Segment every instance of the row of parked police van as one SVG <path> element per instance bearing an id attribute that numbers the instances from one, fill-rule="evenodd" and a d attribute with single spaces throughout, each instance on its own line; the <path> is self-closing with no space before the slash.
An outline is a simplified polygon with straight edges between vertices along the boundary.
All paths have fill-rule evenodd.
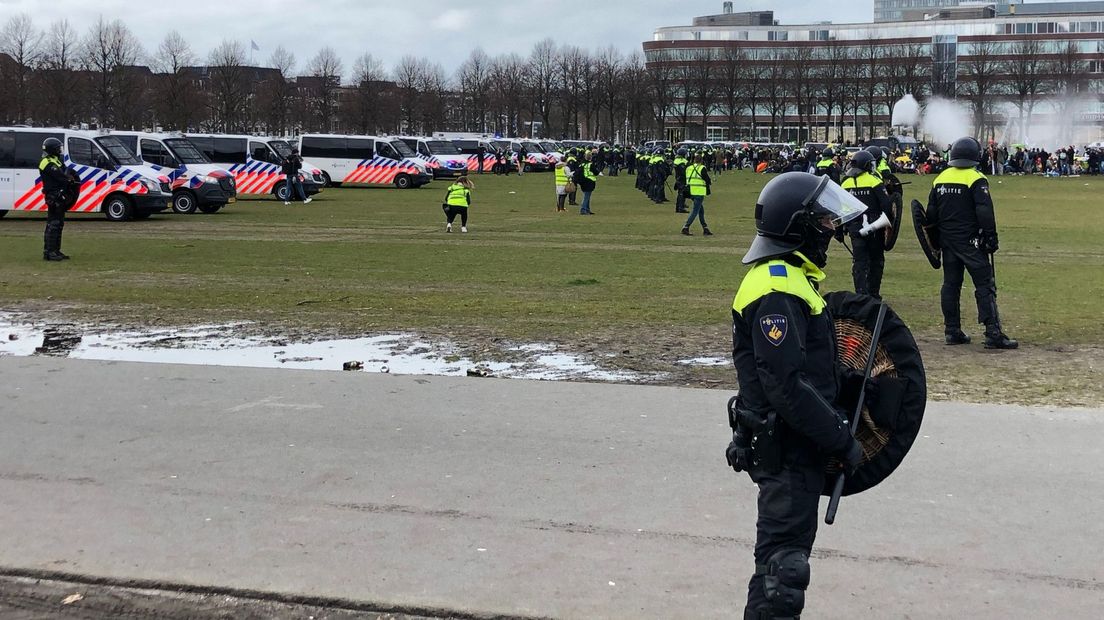
<path id="1" fill-rule="evenodd" d="M 71 212 L 101 212 L 110 220 L 144 219 L 159 211 L 214 213 L 241 197 L 271 197 L 283 201 L 289 196 L 281 164 L 296 147 L 304 160 L 300 175 L 306 194 L 315 195 L 327 186 L 391 186 L 402 189 L 422 187 L 433 179 L 492 169 L 505 153 L 527 171 L 549 170 L 563 157 L 561 144 L 549 141 L 490 139 L 479 136 L 393 137 L 305 134 L 294 140 L 243 135 L 76 130 L 55 128 L 0 127 L 0 218 L 10 211 L 46 211 L 38 170 L 44 140 L 53 137 L 62 141 L 64 161 L 82 178 L 80 195 Z"/>

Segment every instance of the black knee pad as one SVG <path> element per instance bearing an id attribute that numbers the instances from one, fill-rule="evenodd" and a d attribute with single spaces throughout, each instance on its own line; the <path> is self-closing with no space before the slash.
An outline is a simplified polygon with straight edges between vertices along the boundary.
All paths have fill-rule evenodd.
<path id="1" fill-rule="evenodd" d="M 801 549 L 784 548 L 777 551 L 768 559 L 766 574 L 764 578 L 764 590 L 772 612 L 775 617 L 797 617 L 804 607 L 805 597 L 804 593 L 810 583 L 810 569 L 807 552 Z"/>

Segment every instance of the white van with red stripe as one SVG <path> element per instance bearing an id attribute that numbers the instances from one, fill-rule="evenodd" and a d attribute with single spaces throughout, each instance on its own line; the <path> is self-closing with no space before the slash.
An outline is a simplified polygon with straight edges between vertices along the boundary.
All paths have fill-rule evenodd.
<path id="1" fill-rule="evenodd" d="M 198 210 L 209 214 L 217 212 L 226 205 L 236 201 L 236 188 L 233 175 L 227 170 L 210 162 L 183 134 L 165 134 L 124 131 L 112 131 L 111 135 L 116 136 L 143 161 L 155 170 L 169 178 L 173 196 L 172 211 L 181 214 L 190 214 Z"/>
<path id="2" fill-rule="evenodd" d="M 323 177 L 328 184 L 366 186 L 394 186 L 401 189 L 416 188 L 429 183 L 433 178 L 426 165 L 407 144 L 397 138 L 327 134 L 305 134 L 298 137 L 301 156 L 311 159 L 321 169 Z"/>
<path id="3" fill-rule="evenodd" d="M 184 134 L 211 162 L 224 166 L 234 177 L 237 196 L 272 196 L 281 201 L 288 201 L 288 190 L 280 162 L 290 153 L 290 144 L 285 140 L 256 136 L 225 134 Z M 307 197 L 319 193 L 325 183 L 318 167 L 305 161 L 299 174 Z"/>
<path id="4" fill-rule="evenodd" d="M 423 160 L 426 164 L 428 171 L 436 178 L 460 176 L 468 172 L 468 156 L 461 153 L 460 149 L 449 140 L 438 139 L 423 137 L 399 136 L 397 137 L 416 153 L 417 158 Z"/>
<path id="5" fill-rule="evenodd" d="M 75 171 L 82 180 L 79 198 L 69 211 L 85 213 L 102 212 L 111 221 L 142 219 L 171 207 L 171 189 L 168 177 L 143 164 L 118 138 L 109 134 L 53 128 L 0 127 L 0 218 L 10 211 L 47 211 L 41 188 L 39 165 L 43 155 L 42 144 L 50 136 L 63 142 L 63 160 L 67 167 Z"/>

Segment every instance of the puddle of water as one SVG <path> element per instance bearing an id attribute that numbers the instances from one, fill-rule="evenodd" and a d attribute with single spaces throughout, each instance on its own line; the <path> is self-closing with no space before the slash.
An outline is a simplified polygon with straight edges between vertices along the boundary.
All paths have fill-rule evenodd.
<path id="1" fill-rule="evenodd" d="M 86 326 L 36 324 L 14 314 L 0 312 L 0 355 L 24 356 L 43 355 L 80 359 L 245 367 L 341 370 L 346 361 L 362 361 L 364 371 L 417 375 L 464 376 L 473 370 L 496 377 L 549 380 L 583 379 L 592 381 L 633 382 L 649 378 L 641 373 L 602 370 L 595 364 L 577 355 L 556 352 L 555 345 L 543 343 L 522 344 L 503 349 L 519 362 L 478 362 L 455 354 L 456 348 L 452 342 L 431 343 L 413 334 L 390 334 L 351 339 L 291 343 L 269 339 L 226 336 L 236 327 L 247 324 L 204 325 L 175 329 L 154 329 L 143 331 L 109 331 Z"/>

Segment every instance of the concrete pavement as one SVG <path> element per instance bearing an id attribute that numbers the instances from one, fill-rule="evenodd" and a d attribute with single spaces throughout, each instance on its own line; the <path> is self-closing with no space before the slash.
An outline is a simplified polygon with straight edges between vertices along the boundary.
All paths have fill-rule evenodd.
<path id="1" fill-rule="evenodd" d="M 658 387 L 185 366 L 5 357 L 0 366 L 0 567 L 214 586 L 371 602 L 384 608 L 458 610 L 466 613 L 584 618 L 731 618 L 742 607 L 754 533 L 755 487 L 724 466 L 726 392 Z M 1104 498 L 1098 476 L 1104 469 L 1104 412 L 934 403 L 909 458 L 889 480 L 869 492 L 843 500 L 836 526 L 820 526 L 807 618 L 1096 618 L 1104 601 Z"/>

